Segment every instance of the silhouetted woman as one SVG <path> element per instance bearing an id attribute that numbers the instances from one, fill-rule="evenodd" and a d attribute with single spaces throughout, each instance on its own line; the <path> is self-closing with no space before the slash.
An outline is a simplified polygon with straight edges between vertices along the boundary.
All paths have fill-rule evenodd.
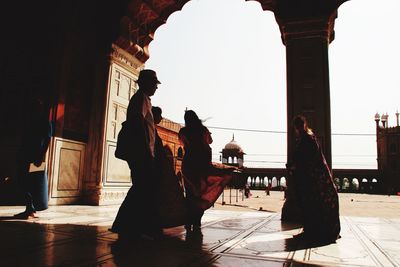
<path id="1" fill-rule="evenodd" d="M 158 201 L 157 206 L 160 226 L 164 228 L 174 227 L 184 225 L 186 221 L 185 214 L 186 210 L 183 189 L 179 183 L 179 179 L 175 173 L 173 152 L 168 145 L 164 145 L 158 133 L 158 129 L 156 127 L 155 146 L 155 171 L 158 183 L 158 195 L 157 199 Z M 162 109 L 153 105 L 152 110 L 155 126 L 162 122 Z"/>
<path id="2" fill-rule="evenodd" d="M 301 209 L 303 217 L 303 232 L 296 238 L 301 238 L 309 242 L 324 243 L 328 243 L 335 242 L 338 237 L 340 232 L 339 209 L 338 195 L 333 181 L 331 172 L 327 164 L 319 143 L 316 137 L 308 127 L 305 117 L 301 116 L 296 116 L 293 121 L 296 138 L 296 144 L 292 158 L 287 167 L 293 178 L 293 184 L 300 209 Z"/>
<path id="3" fill-rule="evenodd" d="M 182 172 L 184 177 L 186 197 L 188 208 L 188 220 L 186 226 L 186 230 L 196 230 L 200 229 L 201 223 L 201 219 L 205 210 L 212 206 L 222 192 L 225 186 L 230 180 L 232 174 L 233 168 L 229 168 L 225 169 L 221 167 L 217 167 L 211 163 L 211 155 L 212 151 L 210 145 L 213 141 L 210 132 L 203 124 L 194 111 L 188 110 L 184 114 L 185 126 L 179 131 L 179 138 L 183 144 L 185 152 L 182 163 Z"/>

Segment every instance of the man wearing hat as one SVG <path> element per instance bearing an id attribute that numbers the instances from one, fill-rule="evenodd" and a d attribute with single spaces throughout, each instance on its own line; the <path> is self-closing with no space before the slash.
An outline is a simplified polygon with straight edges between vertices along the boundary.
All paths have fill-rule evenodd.
<path id="1" fill-rule="evenodd" d="M 157 184 L 154 166 L 154 149 L 155 145 L 156 131 L 152 110 L 152 106 L 150 97 L 153 96 L 160 83 L 154 70 L 145 69 L 140 72 L 137 82 L 139 89 L 130 100 L 127 111 L 127 120 L 132 130 L 132 146 L 131 157 L 127 161 L 131 171 L 131 176 L 133 184 L 119 210 L 111 230 L 118 233 L 120 235 L 142 237 L 153 239 L 157 238 L 162 234 L 162 230 L 158 223 L 157 201 L 156 198 L 158 194 L 146 195 L 150 191 L 154 193 L 154 188 Z"/>
<path id="2" fill-rule="evenodd" d="M 139 123 L 138 129 L 140 133 L 145 133 L 145 136 L 143 136 L 145 144 L 144 153 L 150 153 L 150 156 L 154 158 L 155 131 L 155 127 L 154 120 L 152 112 L 152 106 L 150 97 L 154 95 L 156 90 L 158 89 L 158 85 L 160 82 L 157 77 L 155 71 L 149 69 L 145 69 L 140 72 L 137 82 L 140 89 L 136 93 L 131 99 L 128 106 L 127 115 L 127 121 L 131 121 L 134 123 Z"/>

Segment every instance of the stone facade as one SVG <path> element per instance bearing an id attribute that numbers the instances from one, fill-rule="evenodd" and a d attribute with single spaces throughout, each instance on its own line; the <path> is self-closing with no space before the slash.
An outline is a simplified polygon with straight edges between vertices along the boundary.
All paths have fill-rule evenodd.
<path id="1" fill-rule="evenodd" d="M 397 119 L 397 126 L 389 127 L 388 122 L 388 115 L 383 114 L 380 120 L 378 113 L 376 117 L 377 145 L 377 153 L 378 169 L 380 173 L 382 180 L 382 186 L 381 190 L 385 193 L 391 194 L 395 193 L 400 192 L 400 136 L 399 113 L 396 113 Z M 382 122 L 382 125 L 379 125 L 379 122 Z"/>
<path id="2" fill-rule="evenodd" d="M 144 68 L 143 64 L 124 50 L 113 44 L 109 59 L 109 70 L 107 87 L 103 109 L 103 116 L 99 125 L 89 129 L 89 136 L 98 136 L 99 143 L 95 144 L 88 140 L 80 142 L 64 138 L 55 138 L 54 143 L 50 150 L 51 157 L 48 161 L 49 170 L 51 170 L 49 177 L 50 185 L 49 204 L 81 204 L 104 205 L 121 203 L 131 185 L 130 169 L 125 161 L 115 158 L 114 153 L 116 148 L 117 136 L 126 118 L 127 107 L 130 99 L 138 89 L 136 82 L 140 70 Z M 179 142 L 178 135 L 181 125 L 164 118 L 157 128 L 164 145 L 171 151 L 176 172 L 180 171 L 183 150 Z M 97 161 L 93 160 L 92 155 L 97 153 Z"/>
<path id="3" fill-rule="evenodd" d="M 177 123 L 165 118 L 164 118 L 157 127 L 158 133 L 163 142 L 164 146 L 167 150 L 171 152 L 170 154 L 173 158 L 175 173 L 179 173 L 181 169 L 183 155 L 184 153 L 183 146 L 180 142 L 178 136 L 179 131 L 182 126 Z"/>

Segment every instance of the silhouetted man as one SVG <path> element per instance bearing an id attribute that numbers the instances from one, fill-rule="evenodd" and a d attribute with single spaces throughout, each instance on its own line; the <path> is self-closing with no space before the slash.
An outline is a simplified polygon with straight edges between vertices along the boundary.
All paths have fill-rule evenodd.
<path id="1" fill-rule="evenodd" d="M 47 176 L 45 176 L 45 170 L 40 171 L 30 175 L 30 166 L 33 165 L 37 167 L 40 167 L 44 161 L 46 152 L 47 151 L 51 135 L 51 127 L 48 119 L 48 115 L 45 104 L 42 97 L 31 91 L 26 104 L 25 118 L 23 121 L 22 136 L 21 145 L 18 152 L 17 161 L 17 179 L 24 196 L 24 200 L 26 208 L 23 212 L 14 215 L 15 218 L 20 219 L 29 219 L 37 217 L 36 211 L 47 209 Z"/>
<path id="2" fill-rule="evenodd" d="M 157 182 L 154 167 L 156 133 L 154 120 L 152 112 L 152 106 L 150 97 L 153 96 L 160 83 L 154 70 L 146 69 L 140 72 L 138 80 L 139 89 L 129 102 L 127 113 L 127 123 L 129 123 L 132 135 L 132 143 L 127 162 L 131 171 L 132 182 L 133 184 L 119 210 L 111 230 L 121 235 L 138 236 L 153 239 L 161 235 L 162 231 L 158 223 L 156 200 L 150 193 L 153 187 Z"/>

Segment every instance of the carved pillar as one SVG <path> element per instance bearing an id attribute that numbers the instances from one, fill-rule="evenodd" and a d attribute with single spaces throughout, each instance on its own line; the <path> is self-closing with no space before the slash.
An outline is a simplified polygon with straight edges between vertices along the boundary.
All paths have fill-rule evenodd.
<path id="1" fill-rule="evenodd" d="M 286 47 L 287 69 L 287 127 L 288 131 L 287 140 L 288 144 L 287 148 L 288 160 L 294 149 L 295 138 L 292 123 L 293 117 L 300 114 L 305 116 L 320 142 L 328 163 L 331 167 L 331 130 L 330 99 L 328 57 L 328 48 L 329 44 L 333 39 L 333 26 L 336 15 L 336 9 L 332 10 L 328 15 L 324 12 L 318 10 L 317 14 L 321 17 L 310 16 L 309 8 L 305 17 L 298 13 L 294 15 L 285 13 L 285 9 L 274 12 L 281 30 L 283 43 Z M 294 193 L 291 186 L 291 179 L 290 175 L 287 180 L 287 189 L 286 200 L 282 210 L 282 220 L 296 221 L 300 220 L 300 215 L 296 206 Z"/>
<path id="2" fill-rule="evenodd" d="M 97 127 L 92 127 L 92 131 L 98 131 L 97 138 L 100 138 L 93 143 L 99 146 L 96 150 L 98 158 L 92 162 L 91 170 L 92 174 L 88 176 L 93 179 L 86 184 L 87 196 L 87 202 L 93 204 L 97 205 L 118 204 L 122 202 L 131 184 L 130 170 L 126 162 L 115 158 L 114 154 L 116 146 L 117 135 L 121 128 L 122 122 L 126 120 L 126 112 L 129 101 L 132 96 L 138 89 L 136 82 L 140 70 L 144 64 L 114 44 L 107 65 L 107 83 L 103 98 L 105 101 L 97 101 L 96 110 L 95 114 L 100 114 Z"/>

